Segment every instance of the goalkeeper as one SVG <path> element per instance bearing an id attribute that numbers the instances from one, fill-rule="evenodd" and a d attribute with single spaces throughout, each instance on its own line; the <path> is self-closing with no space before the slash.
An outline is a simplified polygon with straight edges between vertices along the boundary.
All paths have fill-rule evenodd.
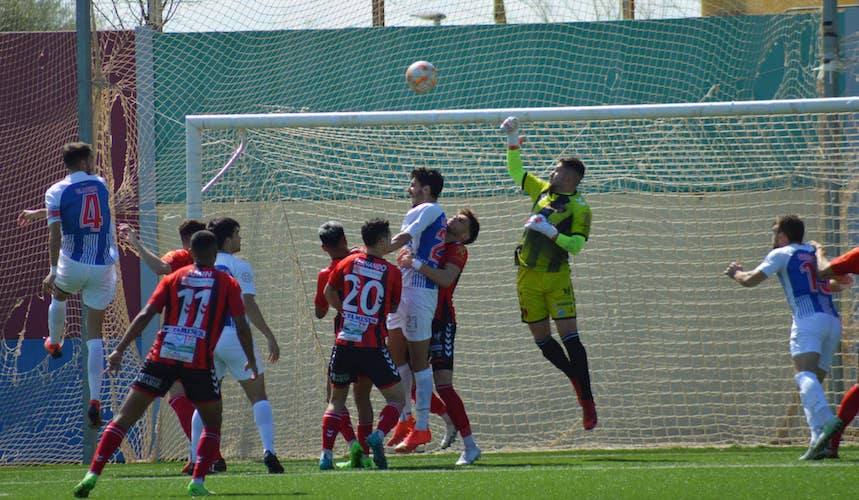
<path id="1" fill-rule="evenodd" d="M 577 189 L 585 173 L 585 166 L 577 157 L 560 158 L 551 173 L 548 182 L 524 171 L 519 149 L 518 118 L 508 117 L 500 127 L 508 136 L 508 148 L 507 155 L 508 171 L 514 182 L 530 196 L 532 203 L 531 215 L 526 224 L 520 243 L 515 252 L 515 263 L 518 267 L 517 289 L 522 321 L 527 324 L 544 357 L 568 377 L 574 388 L 583 411 L 583 425 L 586 430 L 592 430 L 598 422 L 591 388 L 586 350 L 581 342 L 576 319 L 576 304 L 570 275 L 569 254 L 576 255 L 582 250 L 589 236 L 592 211 Z M 553 319 L 566 350 L 551 336 L 549 317 Z"/>

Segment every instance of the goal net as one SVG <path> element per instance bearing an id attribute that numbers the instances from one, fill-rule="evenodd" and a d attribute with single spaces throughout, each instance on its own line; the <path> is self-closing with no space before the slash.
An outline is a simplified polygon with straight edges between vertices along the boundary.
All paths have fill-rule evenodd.
<path id="1" fill-rule="evenodd" d="M 771 247 L 771 225 L 777 215 L 797 212 L 807 223 L 807 237 L 843 249 L 857 158 L 859 100 L 833 100 L 553 109 L 189 117 L 188 122 L 188 204 L 159 205 L 159 221 L 176 221 L 184 213 L 235 217 L 242 225 L 242 255 L 255 266 L 257 281 L 257 300 L 281 343 L 282 362 L 266 366 L 266 380 L 275 413 L 280 454 L 309 455 L 318 450 L 320 416 L 324 410 L 326 361 L 333 339 L 331 319 L 315 320 L 311 308 L 317 272 L 329 262 L 319 246 L 316 229 L 329 219 L 343 222 L 350 245 L 360 245 L 360 225 L 371 217 L 385 217 L 397 228 L 409 206 L 405 192 L 411 169 L 422 166 L 441 169 L 446 181 L 440 202 L 449 215 L 461 207 L 473 207 L 482 225 L 456 293 L 458 324 L 455 379 L 481 447 L 488 450 L 542 448 L 798 443 L 807 438 L 786 347 L 791 317 L 776 279 L 754 289 L 741 289 L 721 274 L 732 259 L 753 268 Z M 588 350 L 600 425 L 593 433 L 582 431 L 580 410 L 568 380 L 543 358 L 519 318 L 512 254 L 531 204 L 506 174 L 504 138 L 497 125 L 506 114 L 520 115 L 525 139 L 522 152 L 528 171 L 545 178 L 556 157 L 578 155 L 588 167 L 581 189 L 593 211 L 593 227 L 587 247 L 571 261 L 582 339 Z M 228 455 L 255 455 L 259 445 L 248 405 L 236 384 L 225 384 L 223 444 Z M 830 395 L 852 379 L 853 356 L 843 351 L 829 386 Z M 200 187 L 217 174 L 241 146 L 242 152 L 220 179 L 200 197 Z M 848 316 L 845 340 L 853 337 Z"/>

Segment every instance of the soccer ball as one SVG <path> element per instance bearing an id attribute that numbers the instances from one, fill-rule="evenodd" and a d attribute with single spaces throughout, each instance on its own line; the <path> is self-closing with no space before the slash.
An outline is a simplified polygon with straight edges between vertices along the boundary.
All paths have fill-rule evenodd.
<path id="1" fill-rule="evenodd" d="M 432 63 L 425 61 L 417 61 L 410 65 L 406 71 L 406 81 L 411 90 L 418 94 L 422 94 L 431 91 L 435 86 L 437 82 L 437 71 Z"/>

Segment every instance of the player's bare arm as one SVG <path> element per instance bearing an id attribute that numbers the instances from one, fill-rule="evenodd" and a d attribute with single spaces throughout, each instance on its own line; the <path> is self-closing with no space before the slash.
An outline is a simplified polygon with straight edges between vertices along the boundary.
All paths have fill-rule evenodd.
<path id="1" fill-rule="evenodd" d="M 398 250 L 408 244 L 412 239 L 412 235 L 408 232 L 404 231 L 404 232 L 399 233 L 392 238 L 388 247 L 386 250 L 385 254 L 393 252 Z"/>
<path id="2" fill-rule="evenodd" d="M 443 268 L 434 268 L 430 266 L 423 265 L 424 263 L 414 257 L 410 252 L 405 251 L 398 254 L 397 263 L 400 267 L 411 268 L 424 275 L 441 287 L 448 287 L 455 282 L 461 273 L 462 269 L 452 263 L 446 263 Z"/>
<path id="3" fill-rule="evenodd" d="M 276 338 L 265 320 L 259 307 L 255 300 L 255 296 L 251 294 L 243 294 L 243 300 L 245 307 L 247 317 L 253 325 L 257 327 L 266 339 L 269 354 L 268 361 L 275 364 L 278 361 L 280 352 Z"/>
<path id="4" fill-rule="evenodd" d="M 47 217 L 47 208 L 42 208 L 40 209 L 26 209 L 21 212 L 18 217 L 17 220 L 18 225 L 22 227 L 26 226 L 32 222 L 39 220 L 46 219 Z"/>
<path id="5" fill-rule="evenodd" d="M 337 311 L 342 313 L 342 301 L 339 294 L 335 288 L 329 284 L 327 284 L 323 292 L 326 299 L 331 307 Z"/>
<path id="6" fill-rule="evenodd" d="M 763 282 L 768 277 L 763 271 L 744 271 L 742 265 L 737 262 L 731 262 L 724 272 L 724 274 L 744 287 L 753 287 Z"/>
<path id="7" fill-rule="evenodd" d="M 134 340 L 140 336 L 151 320 L 158 312 L 153 306 L 147 305 L 139 312 L 127 329 L 125 333 L 113 352 L 108 356 L 109 370 L 116 372 L 120 369 L 123 356 L 125 350 Z"/>
<path id="8" fill-rule="evenodd" d="M 61 222 L 58 221 L 53 223 L 49 227 L 49 244 L 50 266 L 50 271 L 48 275 L 42 282 L 42 292 L 44 296 L 50 295 L 55 287 L 53 285 L 56 278 L 57 268 L 62 241 L 62 237 Z"/>
<path id="9" fill-rule="evenodd" d="M 127 241 L 137 252 L 139 256 L 149 269 L 158 275 L 163 275 L 170 274 L 171 268 L 168 264 L 164 262 L 155 254 L 143 245 L 136 230 L 128 224 L 119 224 L 119 236 Z"/>
<path id="10" fill-rule="evenodd" d="M 237 337 L 248 361 L 243 369 L 252 371 L 254 380 L 258 375 L 258 369 L 253 348 L 251 328 L 245 316 L 245 315 L 232 316 L 236 326 Z M 244 305 L 247 309 L 247 304 Z"/>

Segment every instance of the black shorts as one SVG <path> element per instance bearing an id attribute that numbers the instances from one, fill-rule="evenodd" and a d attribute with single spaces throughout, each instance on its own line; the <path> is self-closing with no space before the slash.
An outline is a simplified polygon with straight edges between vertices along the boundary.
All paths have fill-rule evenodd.
<path id="1" fill-rule="evenodd" d="M 430 348 L 430 361 L 434 370 L 453 370 L 454 358 L 454 343 L 456 331 L 456 324 L 434 320 Z"/>
<path id="2" fill-rule="evenodd" d="M 377 388 L 383 389 L 394 385 L 401 380 L 396 365 L 391 358 L 388 349 L 384 346 L 377 348 L 359 348 L 341 345 L 335 345 L 332 350 L 329 365 L 328 376 L 332 386 L 343 387 L 356 382 L 359 376 L 367 376 Z"/>
<path id="3" fill-rule="evenodd" d="M 187 398 L 194 402 L 206 402 L 217 401 L 221 399 L 220 388 L 220 383 L 216 377 L 214 367 L 210 369 L 195 369 L 187 368 L 180 364 L 170 364 L 159 362 L 154 362 L 147 359 L 132 385 L 133 389 L 142 391 L 159 398 L 166 394 L 175 381 L 181 381 Z"/>

